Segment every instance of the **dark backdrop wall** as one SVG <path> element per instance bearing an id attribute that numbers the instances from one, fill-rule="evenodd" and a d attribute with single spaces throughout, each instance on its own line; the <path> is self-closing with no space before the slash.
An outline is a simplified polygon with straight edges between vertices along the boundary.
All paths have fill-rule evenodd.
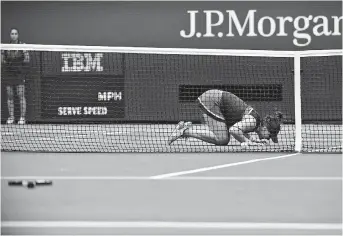
<path id="1" fill-rule="evenodd" d="M 113 91 L 116 84 L 124 94 L 122 104 L 117 101 L 109 102 L 106 106 L 118 115 L 112 119 L 175 121 L 179 119 L 198 120 L 195 99 L 202 90 L 213 87 L 234 91 L 244 97 L 247 93 L 254 99 L 244 98 L 264 115 L 277 108 L 284 112 L 290 121 L 294 121 L 294 105 L 293 60 L 285 58 L 206 57 L 190 56 L 174 56 L 125 54 L 107 54 L 103 57 L 110 58 L 104 65 L 121 68 L 119 73 L 111 69 L 107 74 L 85 73 L 75 74 L 61 73 L 61 54 L 40 54 L 31 52 L 32 59 L 31 66 L 32 70 L 27 80 L 28 118 L 33 121 L 56 120 L 64 118 L 56 117 L 57 109 L 53 108 L 48 115 L 44 115 L 44 103 L 49 108 L 48 100 L 56 103 L 56 107 L 61 106 L 62 100 L 71 101 L 83 95 L 88 96 L 81 85 L 97 86 L 98 90 L 89 92 L 89 96 L 94 96 L 94 104 L 88 103 L 82 105 L 96 106 L 98 92 Z M 22 40 L 27 43 L 47 44 L 170 47 L 295 50 L 304 49 L 329 49 L 342 47 L 342 37 L 323 37 L 313 38 L 311 45 L 305 48 L 300 48 L 293 45 L 291 35 L 287 37 L 256 38 L 240 37 L 217 39 L 182 39 L 178 33 L 189 25 L 186 10 L 219 9 L 235 9 L 242 19 L 249 9 L 257 9 L 260 15 L 276 16 L 321 15 L 341 15 L 342 2 L 161 2 L 2 2 L 2 43 L 9 42 L 9 28 L 14 26 L 20 29 Z M 324 58 L 309 58 L 302 61 L 303 118 L 307 120 L 342 120 L 342 61 L 340 57 L 326 57 Z M 2 117 L 7 118 L 6 96 L 2 87 Z M 81 106 L 81 102 L 74 102 L 71 106 Z M 69 121 L 71 117 L 64 117 L 65 121 Z"/>
<path id="2" fill-rule="evenodd" d="M 286 26 L 286 31 L 290 34 L 286 37 L 278 37 L 274 36 L 267 38 L 259 37 L 247 37 L 199 38 L 184 39 L 180 35 L 180 31 L 189 29 L 189 21 L 188 10 L 219 10 L 223 12 L 227 10 L 235 10 L 239 19 L 243 22 L 249 10 L 253 9 L 257 10 L 256 17 L 269 16 L 274 18 L 278 16 L 288 16 L 295 17 L 299 16 L 320 15 L 329 17 L 342 15 L 342 2 L 338 1 L 334 2 L 329 1 L 315 2 L 246 2 L 215 2 L 211 1 L 207 2 L 96 2 L 42 2 L 2 2 L 1 17 L 1 39 L 3 43 L 9 40 L 8 30 L 14 26 L 20 28 L 22 39 L 27 43 L 56 44 L 87 45 L 121 46 L 166 47 L 249 49 L 299 50 L 342 48 L 342 36 L 328 36 L 314 37 L 312 42 L 308 47 L 300 48 L 292 44 L 293 36 L 292 25 Z M 197 25 L 204 30 L 204 17 L 198 19 Z M 223 27 L 227 31 L 228 25 L 227 20 Z M 332 30 L 332 21 L 328 21 Z M 305 32 L 312 33 L 311 28 Z"/>

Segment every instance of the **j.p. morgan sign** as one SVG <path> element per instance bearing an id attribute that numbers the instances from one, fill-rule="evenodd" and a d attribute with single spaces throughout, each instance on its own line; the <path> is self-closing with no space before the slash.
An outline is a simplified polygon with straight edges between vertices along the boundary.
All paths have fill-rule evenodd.
<path id="1" fill-rule="evenodd" d="M 277 16 L 271 17 L 269 16 L 257 17 L 257 10 L 249 10 L 247 14 L 243 17 L 237 15 L 235 10 L 228 10 L 224 11 L 214 10 L 206 10 L 202 11 L 194 10 L 189 10 L 187 13 L 189 17 L 189 29 L 182 29 L 180 32 L 181 37 L 186 38 L 210 38 L 237 37 L 241 36 L 254 37 L 286 37 L 292 34 L 293 38 L 293 44 L 299 47 L 302 47 L 310 45 L 313 37 L 328 36 L 342 36 L 342 16 L 334 16 L 314 15 L 298 16 L 294 17 L 288 16 Z M 198 27 L 197 22 L 198 18 L 205 18 L 205 27 Z"/>

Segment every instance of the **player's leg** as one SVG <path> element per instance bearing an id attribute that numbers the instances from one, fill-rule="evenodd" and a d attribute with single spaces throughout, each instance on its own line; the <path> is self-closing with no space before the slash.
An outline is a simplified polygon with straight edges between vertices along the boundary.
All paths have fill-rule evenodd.
<path id="1" fill-rule="evenodd" d="M 202 121 L 203 125 L 199 126 L 193 126 L 187 129 L 183 132 L 183 137 L 190 137 L 194 138 L 210 143 L 217 145 L 227 145 L 229 142 L 230 138 L 226 124 L 223 122 L 216 120 L 210 116 L 206 114 L 202 114 Z"/>
<path id="2" fill-rule="evenodd" d="M 190 126 L 185 124 L 188 124 L 183 121 L 179 123 L 169 139 L 169 144 L 182 137 L 191 137 L 199 139 L 206 142 L 212 143 L 218 145 L 226 145 L 229 140 L 228 133 L 224 118 L 221 112 L 219 105 L 221 101 L 223 91 L 217 90 L 208 90 L 200 96 L 197 100 L 199 106 L 201 110 L 202 118 L 202 123 L 206 125 L 200 127 L 196 126 Z"/>
<path id="3" fill-rule="evenodd" d="M 244 115 L 241 121 L 238 122 L 231 127 L 230 126 L 229 132 L 235 139 L 241 143 L 250 141 L 249 140 L 249 139 L 245 137 L 245 133 L 253 132 L 256 127 L 256 119 L 251 115 Z"/>
<path id="4" fill-rule="evenodd" d="M 188 122 L 180 121 L 176 126 L 173 131 L 170 137 L 169 136 L 168 144 L 170 145 L 175 141 L 178 139 L 183 137 L 183 134 L 185 130 L 189 128 L 192 124 L 192 122 Z"/>
<path id="5" fill-rule="evenodd" d="M 201 126 L 194 126 L 184 131 L 184 137 L 192 137 L 210 143 L 217 145 L 226 145 L 229 141 L 230 136 L 229 136 L 227 127 L 225 121 L 224 117 L 220 108 L 220 105 L 222 101 L 223 91 L 214 89 L 207 91 L 200 96 L 197 101 L 200 109 L 201 109 L 201 118 L 203 125 Z"/>
<path id="6" fill-rule="evenodd" d="M 26 105 L 25 90 L 25 86 L 22 84 L 17 86 L 17 93 L 19 98 L 20 104 L 20 110 L 21 114 L 20 119 L 18 123 L 19 124 L 25 124 L 26 110 Z"/>
<path id="7" fill-rule="evenodd" d="M 14 120 L 14 95 L 13 86 L 6 86 L 7 96 L 7 103 L 9 115 L 7 122 L 7 124 L 13 124 Z"/>

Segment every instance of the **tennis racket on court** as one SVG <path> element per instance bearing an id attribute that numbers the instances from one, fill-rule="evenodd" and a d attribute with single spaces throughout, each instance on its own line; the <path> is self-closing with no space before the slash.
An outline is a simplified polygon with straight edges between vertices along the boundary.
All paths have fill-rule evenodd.
<path id="1" fill-rule="evenodd" d="M 52 181 L 50 180 L 37 180 L 33 181 L 23 180 L 17 180 L 15 181 L 8 181 L 8 185 L 11 186 L 20 186 L 29 188 L 33 188 L 37 186 L 50 186 L 52 185 Z"/>

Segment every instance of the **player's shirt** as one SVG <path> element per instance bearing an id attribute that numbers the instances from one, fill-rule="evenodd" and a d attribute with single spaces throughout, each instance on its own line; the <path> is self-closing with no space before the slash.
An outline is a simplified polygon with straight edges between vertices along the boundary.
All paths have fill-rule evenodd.
<path id="1" fill-rule="evenodd" d="M 4 56 L 5 64 L 8 70 L 15 70 L 23 65 L 24 60 L 25 56 L 23 51 L 21 50 L 5 50 L 4 52 Z M 20 41 L 16 41 L 18 42 L 9 42 L 11 43 L 15 43 L 19 44 L 23 43 Z"/>
<path id="2" fill-rule="evenodd" d="M 205 92 L 200 96 L 198 97 L 198 101 L 201 109 L 210 116 L 215 119 L 220 121 L 225 122 L 225 119 L 221 111 L 222 96 L 223 92 L 224 91 L 212 89 L 214 90 L 209 90 Z"/>
<path id="3" fill-rule="evenodd" d="M 242 120 L 242 118 L 246 110 L 249 106 L 241 99 L 232 93 L 224 91 L 223 92 L 220 107 L 222 113 L 226 122 L 227 126 L 230 127 L 234 125 L 236 123 Z"/>
<path id="4" fill-rule="evenodd" d="M 27 63 L 24 63 L 25 58 L 25 54 L 24 51 L 20 50 L 5 50 L 3 53 L 4 64 L 2 64 L 2 83 L 7 86 L 11 86 L 24 85 L 28 70 L 29 70 Z M 10 42 L 12 43 L 16 43 L 20 44 L 23 42 L 20 41 L 16 42 Z"/>
<path id="5" fill-rule="evenodd" d="M 249 114 L 253 116 L 256 120 L 256 129 L 260 124 L 260 116 L 252 107 L 247 104 L 241 99 L 232 93 L 224 91 L 213 89 L 215 90 L 209 90 L 202 94 L 198 99 L 200 107 L 204 112 L 213 118 L 220 121 L 225 122 L 228 128 L 232 127 L 236 123 L 242 120 L 244 114 Z"/>

